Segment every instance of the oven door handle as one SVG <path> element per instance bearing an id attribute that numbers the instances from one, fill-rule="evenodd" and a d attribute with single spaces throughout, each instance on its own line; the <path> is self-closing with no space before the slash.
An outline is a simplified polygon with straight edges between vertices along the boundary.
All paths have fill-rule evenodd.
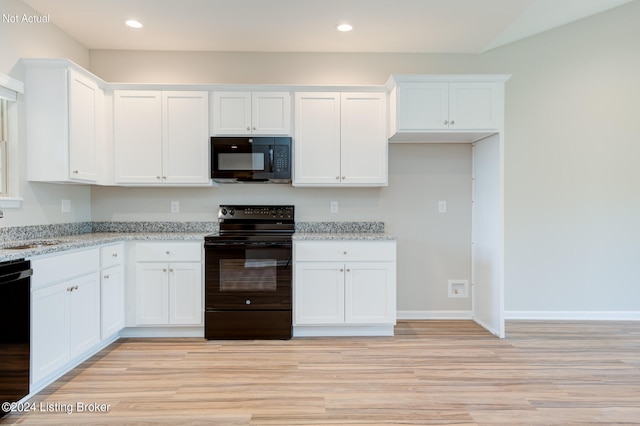
<path id="1" fill-rule="evenodd" d="M 211 243 L 204 243 L 205 248 L 228 247 L 232 246 L 238 248 L 252 248 L 267 247 L 271 248 L 276 247 L 291 248 L 292 244 L 289 242 L 215 242 Z"/>

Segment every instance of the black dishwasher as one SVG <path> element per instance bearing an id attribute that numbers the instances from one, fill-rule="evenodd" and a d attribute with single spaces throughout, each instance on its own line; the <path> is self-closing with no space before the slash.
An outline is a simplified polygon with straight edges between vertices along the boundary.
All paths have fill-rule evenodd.
<path id="1" fill-rule="evenodd" d="M 19 401 L 29 393 L 30 330 L 30 278 L 32 271 L 29 260 L 20 259 L 0 263 L 0 404 L 7 402 L 10 403 Z M 7 414 L 6 405 L 0 408 L 0 418 Z"/>

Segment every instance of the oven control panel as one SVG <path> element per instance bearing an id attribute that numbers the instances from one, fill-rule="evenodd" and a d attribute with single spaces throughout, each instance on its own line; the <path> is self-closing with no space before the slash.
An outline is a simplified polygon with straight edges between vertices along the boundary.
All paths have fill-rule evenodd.
<path id="1" fill-rule="evenodd" d="M 248 206 L 226 205 L 219 206 L 218 219 L 242 219 L 246 220 L 257 219 L 287 219 L 294 220 L 294 206 Z"/>

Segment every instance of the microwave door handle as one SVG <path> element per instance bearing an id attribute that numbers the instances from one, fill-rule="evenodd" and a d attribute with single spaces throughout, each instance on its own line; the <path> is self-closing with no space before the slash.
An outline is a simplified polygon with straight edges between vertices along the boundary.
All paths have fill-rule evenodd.
<path id="1" fill-rule="evenodd" d="M 272 173 L 274 172 L 274 148 L 271 144 L 269 147 L 269 172 Z"/>

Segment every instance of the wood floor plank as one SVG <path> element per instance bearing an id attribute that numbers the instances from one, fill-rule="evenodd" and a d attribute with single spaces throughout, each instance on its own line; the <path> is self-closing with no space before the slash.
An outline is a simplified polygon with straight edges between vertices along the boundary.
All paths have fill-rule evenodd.
<path id="1" fill-rule="evenodd" d="M 640 424 L 640 324 L 635 322 L 570 322 L 516 321 L 507 323 L 507 339 L 497 339 L 471 321 L 400 321 L 394 337 L 368 338 L 301 338 L 288 341 L 206 341 L 202 339 L 123 339 L 113 344 L 32 398 L 32 403 L 52 407 L 73 407 L 71 415 L 61 408 L 10 415 L 0 420 L 0 424 L 45 425 L 329 425 L 551 425 Z M 108 404 L 108 412 L 77 412 L 76 404 Z"/>

